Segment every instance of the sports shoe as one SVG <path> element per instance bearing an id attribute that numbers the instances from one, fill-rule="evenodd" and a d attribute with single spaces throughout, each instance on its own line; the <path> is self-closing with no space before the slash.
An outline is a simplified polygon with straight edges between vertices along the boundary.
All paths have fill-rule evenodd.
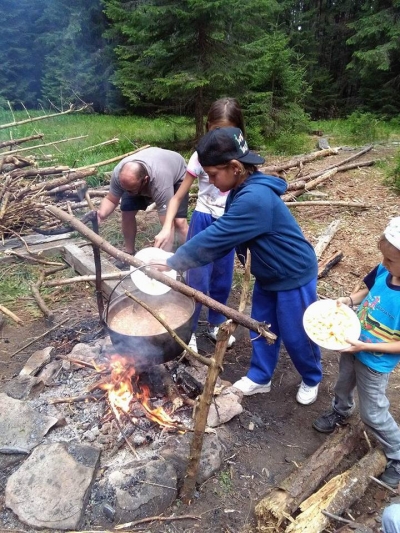
<path id="1" fill-rule="evenodd" d="M 217 335 L 219 330 L 219 326 L 212 326 L 210 325 L 207 329 L 206 334 L 209 338 L 216 342 L 217 340 Z M 236 339 L 232 334 L 229 338 L 228 343 L 228 348 L 232 347 L 236 340 Z"/>
<path id="2" fill-rule="evenodd" d="M 314 429 L 322 433 L 332 433 L 336 427 L 345 425 L 347 417 L 337 412 L 337 411 L 333 409 L 330 411 L 328 411 L 315 420 L 312 425 Z"/>
<path id="3" fill-rule="evenodd" d="M 246 376 L 245 376 L 233 384 L 233 386 L 243 392 L 243 396 L 248 396 L 253 395 L 259 393 L 263 393 L 270 392 L 271 388 L 271 380 L 266 384 L 260 384 L 256 383 L 251 380 Z"/>
<path id="4" fill-rule="evenodd" d="M 386 484 L 393 488 L 397 488 L 400 482 L 400 460 L 389 460 L 385 470 L 382 474 L 379 479 Z"/>
<path id="5" fill-rule="evenodd" d="M 195 333 L 192 333 L 190 340 L 188 344 L 189 348 L 191 348 L 194 352 L 198 353 L 197 342 L 196 336 Z"/>
<path id="6" fill-rule="evenodd" d="M 313 403 L 316 401 L 318 393 L 319 384 L 315 386 L 307 386 L 302 380 L 298 391 L 296 397 L 297 402 L 303 405 L 308 405 Z"/>

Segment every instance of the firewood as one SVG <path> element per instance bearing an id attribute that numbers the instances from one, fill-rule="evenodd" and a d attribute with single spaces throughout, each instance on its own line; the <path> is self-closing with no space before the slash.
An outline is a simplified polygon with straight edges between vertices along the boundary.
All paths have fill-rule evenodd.
<path id="1" fill-rule="evenodd" d="M 341 261 L 343 257 L 343 253 L 340 251 L 336 251 L 329 257 L 325 260 L 318 263 L 318 279 L 325 277 L 328 273 L 337 263 Z"/>
<path id="2" fill-rule="evenodd" d="M 303 165 L 313 160 L 332 155 L 336 155 L 338 152 L 338 148 L 328 148 L 330 149 L 316 151 L 299 158 L 294 159 L 280 165 L 275 165 L 260 167 L 260 171 L 266 174 L 270 173 L 268 172 L 278 173 L 284 170 Z"/>
<path id="3" fill-rule="evenodd" d="M 61 174 L 71 169 L 67 166 L 58 166 L 58 167 L 36 168 L 24 170 L 17 169 L 11 172 L 10 175 L 12 178 L 21 177 L 25 178 L 41 176 L 46 176 L 50 175 Z"/>
<path id="4" fill-rule="evenodd" d="M 347 509 L 357 500 L 361 498 L 370 482 L 370 475 L 377 476 L 381 474 L 385 468 L 387 463 L 387 459 L 384 453 L 381 449 L 374 449 L 368 453 L 359 461 L 348 470 L 336 476 L 326 483 L 322 488 L 312 495 L 300 505 L 301 513 L 286 529 L 284 533 L 320 533 L 329 523 L 329 517 L 321 511 L 332 514 L 339 515 Z"/>
<path id="5" fill-rule="evenodd" d="M 314 250 L 319 260 L 322 254 L 328 246 L 334 236 L 338 230 L 341 222 L 340 219 L 337 219 L 329 224 L 329 225 L 325 230 L 321 236 L 319 237 L 318 241 L 314 247 Z"/>
<path id="6" fill-rule="evenodd" d="M 256 505 L 255 510 L 261 532 L 271 531 L 275 527 L 277 527 L 294 513 L 301 503 L 312 494 L 317 487 L 340 463 L 342 459 L 350 453 L 359 442 L 363 431 L 363 423 L 357 418 L 346 426 L 337 430 L 305 461 L 301 467 L 294 472 L 278 486 L 274 488 Z"/>
<path id="7" fill-rule="evenodd" d="M 294 190 L 286 194 L 281 197 L 283 201 L 287 201 L 292 199 L 303 194 L 307 191 L 309 191 L 332 177 L 338 172 L 338 168 L 336 166 L 335 168 L 328 170 L 313 180 L 306 183 L 304 189 Z"/>

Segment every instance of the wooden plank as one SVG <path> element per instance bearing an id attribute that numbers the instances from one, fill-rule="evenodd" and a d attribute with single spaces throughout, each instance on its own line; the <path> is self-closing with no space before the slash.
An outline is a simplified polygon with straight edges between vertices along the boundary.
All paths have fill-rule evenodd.
<path id="1" fill-rule="evenodd" d="M 95 268 L 92 250 L 90 246 L 83 248 L 78 247 L 74 244 L 67 244 L 64 248 L 64 260 L 81 275 L 95 275 Z M 118 285 L 118 281 L 112 280 L 102 280 L 101 288 L 105 296 L 109 297 L 116 286 Z M 122 284 L 121 282 L 115 291 L 114 290 L 113 298 L 124 293 L 125 290 L 132 290 L 134 286 L 129 276 Z M 106 258 L 102 256 L 101 259 L 101 267 L 102 273 L 116 272 L 117 268 Z"/>
<path id="2" fill-rule="evenodd" d="M 32 245 L 45 244 L 51 242 L 62 240 L 70 239 L 74 236 L 74 232 L 70 232 L 59 235 L 51 235 L 47 236 L 38 234 L 25 236 L 23 237 L 28 246 Z M 12 238 L 5 241 L 4 245 L 0 245 L 0 253 L 5 251 L 11 249 L 22 247 L 24 248 L 24 244 L 20 239 L 16 238 Z"/>
<path id="3" fill-rule="evenodd" d="M 48 259 L 62 254 L 64 250 L 65 242 L 67 241 L 61 241 L 60 243 L 56 243 L 50 242 L 38 245 L 29 246 L 30 253 L 39 254 L 44 259 Z M 20 262 L 21 260 L 12 255 L 8 255 L 6 251 L 5 253 L 1 254 L 0 252 L 0 265 L 5 265 Z M 29 254 L 24 247 L 17 251 L 22 255 L 29 257 Z M 78 244 L 84 243 L 85 241 L 77 239 L 73 239 L 71 242 Z"/>

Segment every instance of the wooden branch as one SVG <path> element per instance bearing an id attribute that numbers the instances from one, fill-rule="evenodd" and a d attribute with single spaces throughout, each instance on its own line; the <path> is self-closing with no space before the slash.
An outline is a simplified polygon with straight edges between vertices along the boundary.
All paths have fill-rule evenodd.
<path id="1" fill-rule="evenodd" d="M 34 146 L 16 149 L 8 152 L 6 152 L 8 155 L 16 153 L 15 154 L 27 151 L 31 151 L 36 149 L 59 144 L 67 142 L 81 139 L 86 138 L 89 136 L 87 135 L 81 135 L 81 136 L 64 139 L 52 142 L 41 144 L 36 145 Z"/>
<path id="2" fill-rule="evenodd" d="M 18 145 L 23 143 L 26 142 L 39 139 L 41 139 L 45 136 L 42 134 L 37 134 L 31 136 L 17 139 L 13 139 L 8 141 L 4 141 L 0 142 L 0 149 L 10 146 Z"/>
<path id="3" fill-rule="evenodd" d="M 114 158 L 90 165 L 79 167 L 75 170 L 80 171 L 85 170 L 89 168 L 96 168 L 100 166 L 104 166 L 119 161 L 124 158 L 128 156 L 132 155 L 145 149 L 150 147 L 150 145 L 145 145 L 131 152 L 126 153 Z"/>
<path id="4" fill-rule="evenodd" d="M 3 305 L 0 305 L 0 312 L 12 319 L 15 322 L 20 325 L 24 324 L 23 323 L 23 321 L 16 315 Z"/>
<path id="5" fill-rule="evenodd" d="M 95 281 L 96 277 L 95 275 L 86 275 L 82 276 L 79 276 L 68 278 L 53 280 L 43 283 L 43 287 L 55 287 L 65 285 L 73 284 L 83 282 L 90 282 Z M 127 275 L 131 271 L 121 271 L 117 271 L 119 272 L 103 273 L 101 279 L 104 280 L 117 280 L 121 279 Z"/>
<path id="6" fill-rule="evenodd" d="M 79 112 L 85 110 L 88 106 L 86 105 L 82 107 L 77 109 L 76 109 L 72 106 L 70 106 L 69 110 L 52 114 L 31 118 L 19 121 L 15 121 L 11 123 L 0 125 L 0 130 L 25 124 L 54 117 L 69 114 L 73 112 Z"/>
<path id="7" fill-rule="evenodd" d="M 270 172 L 278 173 L 284 170 L 287 170 L 294 167 L 301 166 L 313 160 L 332 155 L 338 154 L 338 148 L 328 148 L 330 149 L 321 150 L 311 153 L 299 158 L 294 159 L 280 165 L 275 165 L 260 167 L 260 171 L 266 174 Z"/>
<path id="8" fill-rule="evenodd" d="M 98 172 L 93 168 L 85 170 L 79 170 L 70 171 L 63 177 L 48 181 L 44 183 L 40 183 L 32 186 L 28 189 L 29 191 L 44 190 L 49 190 L 62 185 L 72 182 L 76 180 L 80 180 L 92 175 L 94 175 Z"/>
<path id="9" fill-rule="evenodd" d="M 381 449 L 374 449 L 366 454 L 362 459 L 345 472 L 334 477 L 317 492 L 311 496 L 300 505 L 301 512 L 285 531 L 285 533 L 303 533 L 305 530 L 308 533 L 318 533 L 324 530 L 329 524 L 329 517 L 321 512 L 324 511 L 331 514 L 340 515 L 363 495 L 370 481 L 371 474 L 375 477 L 381 474 L 386 467 L 387 461 L 385 454 Z"/>
<path id="10" fill-rule="evenodd" d="M 338 172 L 338 168 L 336 167 L 325 172 L 321 175 L 313 180 L 306 183 L 304 189 L 294 190 L 281 196 L 283 201 L 289 201 L 298 196 L 300 196 L 306 192 L 311 190 L 322 183 L 326 181 L 332 177 Z"/>
<path id="11" fill-rule="evenodd" d="M 81 149 L 80 152 L 88 151 L 101 146 L 107 146 L 119 142 L 119 138 L 114 138 L 109 140 L 87 147 Z"/>
<path id="12" fill-rule="evenodd" d="M 48 334 L 62 325 L 69 320 L 70 320 L 70 318 L 66 318 L 66 319 L 59 323 L 54 326 L 45 332 L 43 334 L 36 337 L 31 341 L 24 345 L 12 354 L 11 353 L 10 358 L 12 358 L 19 353 Z"/>
<path id="13" fill-rule="evenodd" d="M 343 165 L 339 163 L 337 165 L 333 165 L 302 177 L 298 180 L 289 181 L 290 189 L 302 188 L 302 184 L 318 177 L 325 172 L 334 168 L 338 168 L 338 172 L 343 172 L 345 171 L 368 166 L 373 166 L 378 160 L 367 160 L 369 161 L 355 163 L 346 165 Z"/>
<path id="14" fill-rule="evenodd" d="M 31 283 L 31 291 L 34 298 L 39 308 L 42 312 L 45 317 L 52 321 L 54 317 L 53 313 L 49 309 L 40 294 L 39 290 L 44 280 L 45 276 L 44 270 L 40 274 L 39 278 L 36 283 Z"/>
<path id="15" fill-rule="evenodd" d="M 351 207 L 363 209 L 367 209 L 371 207 L 371 205 L 361 203 L 357 202 L 337 201 L 334 200 L 332 201 L 285 201 L 285 204 L 290 207 L 296 207 L 319 206 L 336 206 Z M 302 194 L 305 192 L 304 190 Z"/>
<path id="16" fill-rule="evenodd" d="M 171 278 L 153 268 L 147 268 L 146 273 L 149 277 L 158 281 L 185 295 L 193 298 L 204 305 L 217 311 L 241 325 L 256 332 L 260 335 L 266 338 L 267 342 L 272 343 L 276 340 L 276 335 L 270 331 L 268 325 L 256 321 L 250 317 L 218 302 L 198 291 L 193 289 L 185 284 Z M 104 251 L 113 257 L 122 260 L 131 265 L 138 267 L 143 266 L 143 263 L 134 257 L 121 251 L 114 247 L 73 216 L 52 205 L 41 204 L 46 210 L 60 220 L 66 223 Z"/>
<path id="17" fill-rule="evenodd" d="M 261 532 L 271 531 L 277 528 L 297 510 L 302 501 L 309 497 L 319 485 L 359 443 L 364 425 L 358 417 L 351 423 L 335 431 L 303 464 L 276 487 L 272 488 L 266 496 L 256 505 L 255 510 L 258 521 L 258 526 Z"/>
<path id="18" fill-rule="evenodd" d="M 58 167 L 36 168 L 31 168 L 23 170 L 24 169 L 16 169 L 9 173 L 12 178 L 22 177 L 23 178 L 27 178 L 39 176 L 45 176 L 57 174 L 63 174 L 71 169 L 67 166 L 58 166 Z"/>
<path id="19" fill-rule="evenodd" d="M 214 355 L 211 359 L 211 364 L 208 370 L 202 394 L 200 396 L 195 416 L 194 425 L 194 434 L 192 439 L 186 473 L 181 494 L 181 498 L 184 503 L 190 503 L 194 495 L 205 431 L 210 407 L 212 400 L 217 379 L 222 368 L 222 363 L 228 344 L 230 336 L 235 330 L 238 324 L 234 322 L 227 321 L 220 326 Z M 243 312 L 245 307 L 250 289 L 250 265 L 251 257 L 249 252 L 247 259 L 244 279 L 239 306 L 239 312 Z"/>

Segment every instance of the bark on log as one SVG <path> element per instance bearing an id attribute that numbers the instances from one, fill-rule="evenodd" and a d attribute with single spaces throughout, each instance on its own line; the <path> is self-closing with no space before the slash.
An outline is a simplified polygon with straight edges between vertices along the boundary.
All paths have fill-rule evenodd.
<path id="1" fill-rule="evenodd" d="M 294 198 L 300 196 L 306 192 L 311 190 L 322 183 L 326 181 L 332 177 L 338 172 L 338 168 L 336 167 L 325 172 L 321 175 L 313 180 L 306 183 L 304 189 L 294 190 L 289 193 L 285 194 L 281 197 L 283 201 L 289 201 Z"/>
<path id="2" fill-rule="evenodd" d="M 273 343 L 276 339 L 276 335 L 270 331 L 268 325 L 257 322 L 250 317 L 218 302 L 198 291 L 181 282 L 177 281 L 154 269 L 149 268 L 145 273 L 151 278 L 161 282 L 179 292 L 193 298 L 204 305 L 217 311 L 245 327 L 262 335 L 269 343 Z M 114 247 L 73 216 L 52 205 L 38 204 L 38 207 L 45 208 L 47 212 L 52 214 L 57 218 L 84 236 L 94 244 L 113 257 L 121 260 L 133 266 L 139 267 L 144 264 L 134 257 L 121 251 Z"/>
<path id="3" fill-rule="evenodd" d="M 338 429 L 305 461 L 301 467 L 294 472 L 277 487 L 273 488 L 255 507 L 255 511 L 260 532 L 268 532 L 279 526 L 293 514 L 302 502 L 312 494 L 320 483 L 338 466 L 344 457 L 350 453 L 359 442 L 363 431 L 363 423 L 357 418 L 349 424 Z"/>
<path id="4" fill-rule="evenodd" d="M 333 478 L 317 492 L 301 504 L 300 508 L 302 512 L 286 529 L 284 533 L 318 533 L 324 530 L 329 523 L 329 517 L 320 512 L 323 510 L 329 513 L 337 515 L 341 514 L 363 495 L 370 482 L 370 476 L 379 476 L 383 471 L 387 463 L 387 459 L 384 453 L 381 449 L 373 449 L 347 471 Z"/>
<path id="5" fill-rule="evenodd" d="M 69 183 L 76 180 L 80 180 L 97 173 L 96 169 L 90 168 L 91 169 L 76 171 L 70 171 L 63 177 L 41 183 L 36 184 L 32 186 L 27 189 L 28 191 L 49 190 L 53 189 L 55 187 Z"/>

